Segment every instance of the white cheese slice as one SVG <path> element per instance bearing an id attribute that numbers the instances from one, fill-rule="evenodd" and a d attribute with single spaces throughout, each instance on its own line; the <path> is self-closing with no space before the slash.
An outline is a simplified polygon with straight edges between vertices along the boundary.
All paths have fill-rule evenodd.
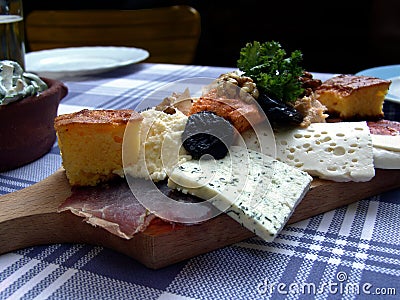
<path id="1" fill-rule="evenodd" d="M 281 230 L 298 204 L 309 189 L 312 179 L 307 173 L 283 163 L 261 153 L 237 146 L 231 146 L 228 156 L 219 160 L 193 160 L 182 163 L 173 169 L 168 180 L 168 187 L 191 194 L 206 200 L 260 237 L 267 241 L 272 241 Z"/>
<path id="2" fill-rule="evenodd" d="M 395 151 L 391 151 L 381 148 L 375 147 L 373 148 L 374 164 L 375 168 L 384 169 L 400 169 L 400 152 Z"/>
<path id="3" fill-rule="evenodd" d="M 389 150 L 389 151 L 400 152 L 400 135 L 395 136 L 389 135 L 379 135 L 371 134 L 372 142 L 374 148 L 379 148 Z"/>
<path id="4" fill-rule="evenodd" d="M 386 169 L 400 169 L 400 136 L 383 135 L 379 135 L 371 134 L 372 141 L 373 145 L 373 150 L 374 164 L 375 168 Z"/>
<path id="5" fill-rule="evenodd" d="M 318 123 L 313 123 L 306 128 L 300 128 L 280 129 L 275 132 L 275 136 L 277 151 L 277 159 L 307 172 L 311 175 L 324 179 L 342 182 L 352 181 L 359 182 L 369 181 L 374 177 L 375 173 L 373 158 L 373 149 L 371 137 L 367 124 L 364 120 L 360 122 Z"/>

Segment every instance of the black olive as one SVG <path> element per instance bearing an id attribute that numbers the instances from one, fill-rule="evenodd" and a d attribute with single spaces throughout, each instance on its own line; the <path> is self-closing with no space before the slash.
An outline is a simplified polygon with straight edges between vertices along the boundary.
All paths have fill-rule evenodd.
<path id="1" fill-rule="evenodd" d="M 267 116 L 269 121 L 274 123 L 285 124 L 300 124 L 303 120 L 303 115 L 293 107 L 286 104 L 284 102 L 278 101 L 269 97 L 265 94 L 260 94 L 257 101 Z"/>
<path id="2" fill-rule="evenodd" d="M 208 111 L 203 111 L 190 115 L 182 135 L 183 146 L 194 159 L 198 159 L 204 155 L 208 154 L 216 159 L 220 159 L 226 156 L 229 147 L 232 145 L 234 137 L 234 130 L 232 124 L 228 121 L 212 112 Z"/>

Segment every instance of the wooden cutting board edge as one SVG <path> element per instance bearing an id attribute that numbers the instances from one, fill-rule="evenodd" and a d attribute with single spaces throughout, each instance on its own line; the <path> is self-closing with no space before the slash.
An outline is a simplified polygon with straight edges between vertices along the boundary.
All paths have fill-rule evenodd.
<path id="1" fill-rule="evenodd" d="M 84 243 L 106 247 L 131 257 L 152 269 L 159 269 L 178 262 L 236 243 L 255 235 L 226 215 L 222 214 L 217 217 L 200 224 L 188 226 L 169 224 L 156 219 L 145 231 L 128 240 L 116 236 L 101 228 L 96 228 L 84 222 L 83 218 L 76 216 L 69 212 L 57 213 L 57 208 L 71 193 L 71 188 L 66 178 L 64 170 L 60 169 L 46 179 L 31 186 L 16 192 L 0 196 L 0 254 L 32 246 L 59 243 Z M 350 182 L 344 183 L 314 179 L 311 188 L 298 206 L 289 220 L 288 225 L 333 209 L 400 187 L 400 170 L 381 170 L 377 169 L 375 177 L 370 182 Z"/>

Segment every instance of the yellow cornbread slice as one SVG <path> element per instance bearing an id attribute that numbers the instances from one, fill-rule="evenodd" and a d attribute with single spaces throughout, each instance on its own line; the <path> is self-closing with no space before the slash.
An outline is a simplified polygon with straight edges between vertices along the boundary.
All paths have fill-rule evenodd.
<path id="1" fill-rule="evenodd" d="M 62 165 L 66 171 L 66 175 L 69 181 L 72 186 L 94 186 L 101 182 L 109 180 L 116 176 L 123 174 L 122 151 L 122 143 L 126 126 L 130 121 L 130 131 L 131 157 L 137 157 L 139 152 L 140 126 L 143 117 L 138 113 L 132 110 L 91 110 L 85 109 L 78 112 L 58 116 L 55 120 L 54 125 L 57 134 L 59 146 L 62 158 Z"/>
<path id="2" fill-rule="evenodd" d="M 325 81 L 315 91 L 316 97 L 322 104 L 326 106 L 330 115 L 337 116 L 343 119 L 378 119 L 383 117 L 383 103 L 391 82 L 392 81 L 368 76 L 348 75 L 339 75 Z"/>

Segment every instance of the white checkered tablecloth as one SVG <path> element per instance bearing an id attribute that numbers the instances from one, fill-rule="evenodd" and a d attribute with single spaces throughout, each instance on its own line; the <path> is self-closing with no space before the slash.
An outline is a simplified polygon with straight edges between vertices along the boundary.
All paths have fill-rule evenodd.
<path id="1" fill-rule="evenodd" d="M 286 227 L 272 243 L 266 243 L 256 237 L 158 270 L 150 270 L 131 258 L 102 247 L 83 244 L 57 244 L 31 247 L 0 255 L 0 299 L 180 299 L 341 299 L 361 299 L 373 295 L 385 295 L 385 299 L 400 299 L 400 190 L 397 189 L 311 218 Z M 189 77 L 215 77 L 232 69 L 215 67 L 141 63 L 106 73 L 73 80 L 63 80 L 69 89 L 69 94 L 61 103 L 59 113 L 74 111 L 83 107 L 116 109 L 133 108 L 150 92 L 170 82 Z M 62 165 L 57 143 L 47 155 L 28 165 L 15 170 L 0 173 L 0 195 L 12 192 L 31 185 L 47 177 Z M 387 118 L 398 119 L 399 106 L 390 103 L 385 106 Z M 314 73 L 317 78 L 326 79 L 331 75 Z"/>

